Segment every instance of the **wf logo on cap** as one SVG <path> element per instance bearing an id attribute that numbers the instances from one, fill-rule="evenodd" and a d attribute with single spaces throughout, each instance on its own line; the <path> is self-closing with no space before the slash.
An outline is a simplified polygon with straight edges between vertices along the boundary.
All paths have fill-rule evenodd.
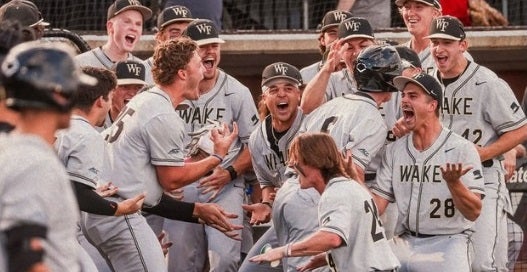
<path id="1" fill-rule="evenodd" d="M 276 73 L 279 73 L 283 75 L 286 75 L 288 68 L 289 67 L 286 67 L 283 63 L 279 63 L 274 65 L 274 70 L 275 68 Z"/>
<path id="2" fill-rule="evenodd" d="M 344 20 L 348 17 L 347 14 L 341 11 L 335 11 L 333 14 L 335 21 L 339 22 Z"/>
<path id="3" fill-rule="evenodd" d="M 141 3 L 137 0 L 128 0 L 129 5 L 141 5 Z"/>
<path id="4" fill-rule="evenodd" d="M 204 23 L 196 25 L 196 27 L 200 33 L 207 33 L 205 34 L 210 35 L 212 30 L 212 26 L 206 23 Z"/>
<path id="5" fill-rule="evenodd" d="M 350 30 L 355 32 L 359 30 L 361 25 L 361 22 L 352 20 L 345 22 L 344 23 L 347 30 Z"/>
<path id="6" fill-rule="evenodd" d="M 438 18 L 436 21 L 436 29 L 437 29 L 442 32 L 445 32 L 449 24 L 450 23 L 443 18 Z"/>
<path id="7" fill-rule="evenodd" d="M 142 68 L 136 64 L 132 63 L 128 63 L 127 66 L 129 73 L 134 74 L 139 77 L 141 74 L 141 72 Z"/>
<path id="8" fill-rule="evenodd" d="M 174 14 L 184 17 L 189 17 L 188 14 L 189 13 L 188 10 L 184 9 L 180 7 L 174 7 L 173 9 L 172 7 L 172 12 L 173 10 Z"/>

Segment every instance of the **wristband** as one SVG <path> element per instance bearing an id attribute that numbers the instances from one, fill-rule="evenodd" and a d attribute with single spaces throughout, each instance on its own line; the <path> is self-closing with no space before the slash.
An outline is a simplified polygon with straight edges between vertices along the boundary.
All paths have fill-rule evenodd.
<path id="1" fill-rule="evenodd" d="M 224 169 L 227 170 L 229 172 L 231 180 L 235 180 L 236 179 L 238 175 L 236 171 L 235 170 L 232 165 L 229 166 Z"/>
<path id="2" fill-rule="evenodd" d="M 284 252 L 284 257 L 290 257 L 292 252 L 291 246 L 292 248 L 292 243 L 288 243 L 285 247 Z"/>
<path id="3" fill-rule="evenodd" d="M 216 154 L 211 154 L 210 156 L 214 157 L 218 159 L 219 159 L 220 163 L 224 162 L 223 161 L 223 159 L 220 155 Z"/>
<path id="4" fill-rule="evenodd" d="M 267 201 L 264 201 L 260 203 L 268 206 L 272 209 L 272 204 L 271 203 Z"/>

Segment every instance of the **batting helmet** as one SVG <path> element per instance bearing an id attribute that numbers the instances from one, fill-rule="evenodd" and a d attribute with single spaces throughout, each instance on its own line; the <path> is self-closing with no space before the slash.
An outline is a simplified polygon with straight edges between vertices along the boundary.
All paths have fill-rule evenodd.
<path id="1" fill-rule="evenodd" d="M 61 44 L 48 44 L 38 41 L 33 41 L 20 44 L 12 48 L 1 65 L 0 74 L 3 80 L 7 95 L 6 105 L 15 110 L 19 110 L 23 108 L 52 109 L 63 112 L 70 111 L 74 104 L 73 95 L 77 91 L 80 84 L 94 85 L 97 81 L 93 78 L 82 73 L 80 69 L 73 60 L 73 56 L 71 48 Z"/>
<path id="2" fill-rule="evenodd" d="M 396 50 L 393 46 L 385 45 L 373 45 L 361 51 L 356 60 L 354 70 L 354 76 L 359 90 L 369 92 L 398 92 L 397 88 L 394 86 L 392 80 L 397 76 L 401 76 L 402 68 L 401 60 Z"/>

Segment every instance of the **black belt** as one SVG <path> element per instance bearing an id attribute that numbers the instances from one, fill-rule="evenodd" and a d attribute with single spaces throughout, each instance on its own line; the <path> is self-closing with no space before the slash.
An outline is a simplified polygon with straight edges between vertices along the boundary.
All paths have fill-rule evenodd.
<path id="1" fill-rule="evenodd" d="M 420 238 L 427 238 L 436 236 L 437 235 L 433 235 L 418 233 L 411 231 L 408 230 L 407 233 L 412 236 Z"/>
<path id="2" fill-rule="evenodd" d="M 493 159 L 489 159 L 487 160 L 482 162 L 482 166 L 485 167 L 492 167 L 493 165 Z"/>
<path id="3" fill-rule="evenodd" d="M 376 272 L 397 272 L 397 269 L 390 269 L 388 270 L 373 270 Z"/>

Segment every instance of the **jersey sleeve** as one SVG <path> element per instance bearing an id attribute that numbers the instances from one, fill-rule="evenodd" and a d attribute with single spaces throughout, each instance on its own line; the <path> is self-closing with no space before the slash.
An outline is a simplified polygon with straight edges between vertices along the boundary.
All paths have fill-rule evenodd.
<path id="1" fill-rule="evenodd" d="M 261 137 L 258 137 L 260 130 L 258 127 L 251 135 L 249 139 L 248 146 L 251 154 L 251 158 L 253 169 L 261 188 L 268 186 L 274 186 L 272 179 L 268 174 L 268 169 L 266 169 L 266 165 L 264 161 L 263 162 L 264 158 L 259 147 L 263 144 Z"/>
<path id="2" fill-rule="evenodd" d="M 393 178 L 392 173 L 393 166 L 394 144 L 389 144 L 386 149 L 386 152 L 383 154 L 380 167 L 377 169 L 376 178 L 370 188 L 372 192 L 381 197 L 391 202 L 395 202 L 395 197 L 392 182 Z"/>
<path id="3" fill-rule="evenodd" d="M 488 103 L 486 107 L 483 107 L 484 115 L 485 120 L 492 124 L 493 127 L 500 135 L 506 132 L 514 130 L 526 124 L 527 123 L 525 115 L 521 107 L 509 85 L 500 78 L 496 78 L 495 80 L 484 83 L 489 85 L 484 93 L 488 96 L 484 101 L 492 101 L 492 103 Z"/>
<path id="4" fill-rule="evenodd" d="M 351 212 L 350 203 L 350 199 L 351 195 L 342 192 L 348 192 L 347 190 L 341 191 L 337 188 L 333 188 L 333 190 L 325 192 L 320 199 L 319 210 L 319 220 L 320 230 L 333 233 L 339 236 L 347 246 L 349 242 L 347 238 L 350 236 L 349 223 L 352 220 L 356 220 Z M 334 187 L 342 187 L 335 183 Z M 338 192 L 334 190 L 339 190 Z"/>
<path id="5" fill-rule="evenodd" d="M 173 114 L 165 114 L 157 116 L 145 124 L 143 128 L 143 136 L 149 149 L 151 161 L 152 164 L 158 166 L 183 166 L 184 164 L 185 153 L 184 148 L 184 123 L 177 120 L 180 120 L 175 111 Z"/>
<path id="6" fill-rule="evenodd" d="M 387 127 L 381 119 L 365 118 L 361 118 L 360 120 L 355 120 L 353 128 L 349 133 L 349 137 L 350 141 L 346 144 L 345 148 L 352 151 L 352 157 L 356 165 L 364 169 L 369 165 L 371 161 L 381 149 L 384 146 L 387 133 Z"/>
<path id="7" fill-rule="evenodd" d="M 472 169 L 460 178 L 462 181 L 469 190 L 475 193 L 480 194 L 483 196 L 485 195 L 485 191 L 484 180 L 482 173 L 482 167 L 479 155 L 474 145 L 466 140 L 467 144 L 461 145 L 462 150 L 459 154 L 460 158 L 458 161 L 463 162 L 463 168 L 472 167 Z M 464 141 L 466 139 L 461 139 Z"/>

